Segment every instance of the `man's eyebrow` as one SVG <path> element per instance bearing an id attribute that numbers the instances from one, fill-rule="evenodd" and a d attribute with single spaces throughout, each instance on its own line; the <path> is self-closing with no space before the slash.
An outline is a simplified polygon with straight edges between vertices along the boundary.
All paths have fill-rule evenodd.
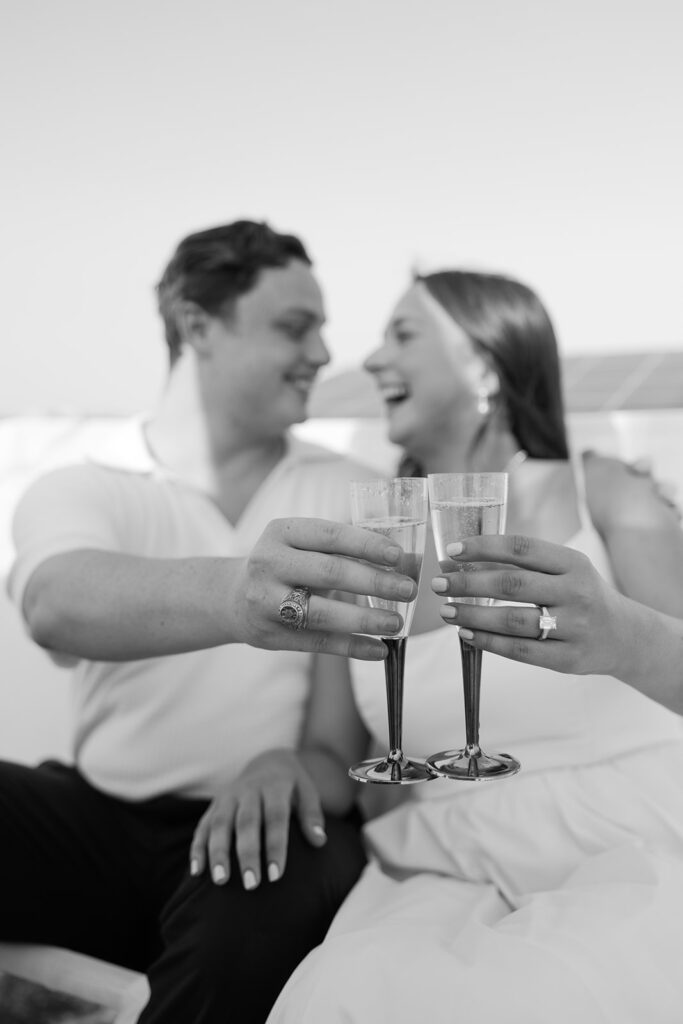
<path id="1" fill-rule="evenodd" d="M 279 311 L 275 316 L 276 320 L 288 317 L 299 317 L 308 320 L 323 323 L 327 322 L 325 316 L 309 308 L 301 307 L 290 307 Z"/>

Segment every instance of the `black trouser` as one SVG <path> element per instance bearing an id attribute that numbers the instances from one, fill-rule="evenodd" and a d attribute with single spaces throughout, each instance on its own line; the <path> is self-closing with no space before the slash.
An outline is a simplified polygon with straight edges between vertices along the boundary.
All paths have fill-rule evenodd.
<path id="1" fill-rule="evenodd" d="M 195 880 L 188 873 L 189 846 L 196 822 L 207 806 L 206 802 L 165 796 L 136 804 L 109 797 L 89 785 L 76 770 L 52 762 L 33 768 L 0 761 L 0 940 L 37 942 L 62 946 L 149 973 L 151 998 L 141 1017 L 140 1024 L 262 1024 L 285 981 L 306 953 L 321 941 L 338 907 L 365 864 L 357 816 L 326 819 L 327 844 L 318 850 L 307 843 L 295 822 L 291 826 L 286 872 L 278 882 L 262 881 L 257 890 L 244 891 L 234 856 L 228 884 L 213 886 L 207 873 Z"/>

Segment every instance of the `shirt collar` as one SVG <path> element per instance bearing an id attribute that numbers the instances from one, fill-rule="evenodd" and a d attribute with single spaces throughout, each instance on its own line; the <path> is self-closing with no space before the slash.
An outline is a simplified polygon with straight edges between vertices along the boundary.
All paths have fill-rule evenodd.
<path id="1" fill-rule="evenodd" d="M 148 475 L 184 483 L 182 478 L 170 468 L 157 461 L 148 444 L 145 429 L 150 418 L 148 414 L 141 414 L 125 420 L 103 436 L 90 440 L 86 452 L 87 460 L 99 466 Z M 286 434 L 286 446 L 284 455 L 278 466 L 282 469 L 301 463 L 319 462 L 339 458 L 338 454 L 298 437 L 295 432 L 291 431 Z"/>
<path id="2" fill-rule="evenodd" d="M 122 421 L 103 436 L 89 439 L 85 454 L 88 461 L 104 467 L 146 474 L 166 474 L 163 466 L 156 461 L 147 443 L 145 432 L 145 426 L 149 418 L 146 413 Z"/>

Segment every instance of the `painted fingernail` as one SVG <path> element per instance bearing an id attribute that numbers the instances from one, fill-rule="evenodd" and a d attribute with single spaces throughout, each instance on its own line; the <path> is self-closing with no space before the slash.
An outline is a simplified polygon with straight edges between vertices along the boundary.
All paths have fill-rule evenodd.
<path id="1" fill-rule="evenodd" d="M 438 593 L 443 593 L 447 591 L 448 587 L 448 581 L 441 577 L 437 577 L 432 579 L 431 584 L 432 590 Z"/>
<path id="2" fill-rule="evenodd" d="M 447 554 L 451 556 L 456 556 L 462 553 L 464 546 L 462 542 L 454 542 L 446 546 Z"/>
<path id="3" fill-rule="evenodd" d="M 270 862 L 267 871 L 268 875 L 269 882 L 276 882 L 280 877 L 280 871 L 278 866 L 275 862 Z"/>
<path id="4" fill-rule="evenodd" d="M 459 631 L 460 637 L 465 640 L 471 640 L 474 634 L 471 630 L 461 627 Z"/>
<path id="5" fill-rule="evenodd" d="M 257 885 L 255 873 L 251 870 L 246 870 L 243 875 L 243 884 L 245 889 L 250 890 L 254 889 Z"/>
<path id="6" fill-rule="evenodd" d="M 218 864 L 213 867 L 212 872 L 212 876 L 214 883 L 219 885 L 224 884 L 227 879 L 227 874 L 225 869 L 222 864 Z"/>
<path id="7" fill-rule="evenodd" d="M 400 596 L 407 598 L 409 598 L 413 596 L 415 590 L 415 586 L 414 582 L 410 580 L 407 580 L 400 583 L 398 590 Z"/>
<path id="8" fill-rule="evenodd" d="M 453 605 L 444 605 L 440 610 L 442 617 L 447 619 L 454 620 L 457 616 L 457 608 Z"/>
<path id="9" fill-rule="evenodd" d="M 321 825 L 315 825 L 311 826 L 311 830 L 316 837 L 322 839 L 326 839 L 326 833 L 324 829 Z"/>
<path id="10" fill-rule="evenodd" d="M 190 863 L 190 876 L 197 876 L 199 873 L 199 863 L 197 859 L 192 859 Z"/>

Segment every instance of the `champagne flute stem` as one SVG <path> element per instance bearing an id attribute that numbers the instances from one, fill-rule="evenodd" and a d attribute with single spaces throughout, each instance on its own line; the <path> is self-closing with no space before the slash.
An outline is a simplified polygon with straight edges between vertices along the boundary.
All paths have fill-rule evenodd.
<path id="1" fill-rule="evenodd" d="M 385 674 L 388 717 L 389 745 L 390 749 L 387 758 L 388 763 L 403 762 L 402 741 L 403 690 L 405 651 L 406 637 L 396 638 L 382 638 L 388 649 L 388 655 L 385 661 Z"/>
<path id="2" fill-rule="evenodd" d="M 464 704 L 466 732 L 466 741 L 468 753 L 478 755 L 482 752 L 479 746 L 479 719 L 482 651 L 472 646 L 460 638 L 461 655 L 463 675 Z"/>

